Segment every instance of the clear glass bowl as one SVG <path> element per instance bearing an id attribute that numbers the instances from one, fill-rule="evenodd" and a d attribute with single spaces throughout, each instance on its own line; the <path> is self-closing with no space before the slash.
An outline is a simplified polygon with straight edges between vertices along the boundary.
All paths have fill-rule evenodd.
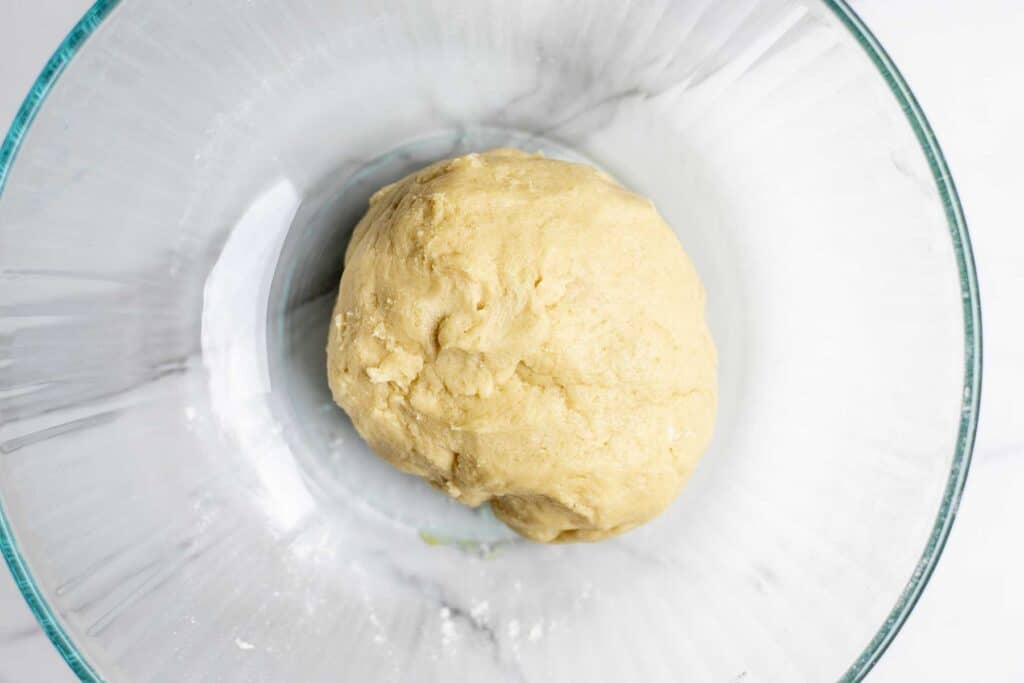
<path id="1" fill-rule="evenodd" d="M 184 3 L 99 1 L 73 30 L 43 73 L 11 129 L 0 157 L 0 488 L 3 553 L 43 626 L 83 680 L 138 681 L 531 680 L 780 681 L 859 680 L 883 652 L 917 599 L 945 541 L 966 475 L 979 404 L 980 309 L 966 228 L 946 165 L 920 109 L 882 48 L 843 2 L 808 0 L 646 0 L 642 2 L 229 0 Z M 459 506 L 372 457 L 327 395 L 323 354 L 329 309 L 348 233 L 373 189 L 433 159 L 503 144 L 591 161 L 654 200 L 687 247 L 707 285 L 710 322 L 720 350 L 721 407 L 714 444 L 683 496 L 656 522 L 606 543 L 549 547 L 518 540 L 487 513 Z"/>

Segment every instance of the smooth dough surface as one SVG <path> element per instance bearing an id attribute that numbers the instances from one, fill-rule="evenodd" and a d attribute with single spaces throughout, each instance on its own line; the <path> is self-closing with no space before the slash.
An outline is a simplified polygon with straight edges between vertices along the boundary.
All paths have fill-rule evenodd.
<path id="1" fill-rule="evenodd" d="M 596 540 L 628 530 L 660 514 L 679 493 L 710 439 L 716 406 L 716 354 L 704 317 L 704 289 L 677 239 L 651 203 L 596 169 L 505 148 L 436 163 L 376 192 L 349 245 L 328 341 L 328 377 L 333 396 L 374 451 L 400 469 L 420 476 L 462 502 L 474 506 L 489 501 L 496 515 L 521 535 L 540 541 Z"/>

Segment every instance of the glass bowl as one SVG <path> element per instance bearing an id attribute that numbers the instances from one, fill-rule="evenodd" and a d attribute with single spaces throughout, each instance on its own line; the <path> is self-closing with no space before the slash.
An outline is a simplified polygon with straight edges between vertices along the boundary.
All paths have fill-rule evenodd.
<path id="1" fill-rule="evenodd" d="M 917 599 L 942 549 L 964 484 L 978 412 L 980 353 L 979 303 L 965 222 L 944 160 L 916 101 L 879 44 L 843 2 L 830 0 L 456 1 L 221 0 L 196 3 L 99 1 L 74 28 L 47 66 L 14 122 L 0 157 L 0 493 L 3 553 L 39 620 L 76 673 L 86 680 L 133 681 L 519 681 L 857 681 L 881 655 Z M 708 288 L 708 316 L 720 353 L 720 411 L 713 446 L 681 498 L 655 522 L 606 543 L 546 546 L 519 540 L 484 510 L 464 508 L 373 457 L 329 398 L 323 368 L 327 321 L 347 236 L 374 188 L 434 159 L 502 145 L 595 163 L 654 201 L 689 251 Z"/>

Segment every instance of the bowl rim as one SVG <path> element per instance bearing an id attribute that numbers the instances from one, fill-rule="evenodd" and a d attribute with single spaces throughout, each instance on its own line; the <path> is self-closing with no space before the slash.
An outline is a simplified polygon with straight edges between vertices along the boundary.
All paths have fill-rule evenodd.
<path id="1" fill-rule="evenodd" d="M 982 331 L 980 298 L 972 246 L 960 199 L 946 161 L 934 133 L 912 91 L 882 45 L 845 0 L 820 0 L 836 17 L 866 53 L 900 105 L 925 156 L 943 206 L 954 249 L 961 289 L 965 351 L 962 401 L 956 448 L 937 516 L 927 539 L 924 550 L 901 594 L 877 631 L 839 680 L 844 683 L 862 680 L 888 648 L 915 606 L 931 576 L 947 540 L 959 506 L 971 460 L 979 416 L 982 373 Z M 23 101 L 0 147 L 0 197 L 25 135 L 57 79 L 88 39 L 119 4 L 121 0 L 96 0 L 57 47 Z M 76 646 L 58 614 L 50 606 L 29 570 L 29 563 L 21 553 L 0 498 L 0 550 L 22 594 L 41 627 L 74 673 L 84 682 L 97 683 L 104 680 Z"/>

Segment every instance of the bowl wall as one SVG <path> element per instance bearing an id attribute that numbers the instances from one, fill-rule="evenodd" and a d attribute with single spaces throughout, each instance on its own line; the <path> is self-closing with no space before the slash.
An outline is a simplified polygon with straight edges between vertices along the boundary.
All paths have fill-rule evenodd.
<path id="1" fill-rule="evenodd" d="M 784 681 L 856 678 L 872 663 L 907 613 L 944 539 L 969 453 L 977 404 L 978 311 L 967 243 L 938 150 L 902 82 L 841 6 L 805 0 L 695 0 L 631 2 L 347 2 L 232 0 L 186 4 L 136 0 L 111 10 L 56 83 L 18 146 L 0 201 L 0 488 L 12 564 L 81 674 L 113 680 L 521 680 Z M 346 239 L 372 190 L 431 160 L 505 144 L 597 164 L 654 201 L 688 250 L 707 286 L 709 321 L 719 349 L 721 405 L 714 443 L 684 495 L 655 523 L 601 544 L 547 547 L 519 540 L 484 511 L 466 509 L 374 458 L 328 395 L 322 352 Z"/>

